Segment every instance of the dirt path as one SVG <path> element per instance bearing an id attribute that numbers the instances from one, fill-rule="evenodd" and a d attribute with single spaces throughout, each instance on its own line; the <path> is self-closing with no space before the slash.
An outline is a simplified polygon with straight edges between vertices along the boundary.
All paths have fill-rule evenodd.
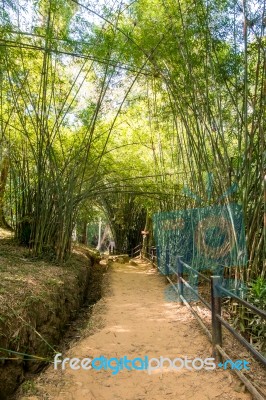
<path id="1" fill-rule="evenodd" d="M 95 307 L 94 320 L 100 317 L 104 320 L 102 328 L 92 335 L 82 339 L 73 346 L 64 357 L 93 358 L 103 355 L 108 358 L 115 357 L 120 358 L 126 355 L 130 359 L 147 356 L 158 358 L 162 356 L 172 359 L 177 357 L 190 359 L 211 357 L 211 347 L 209 342 L 187 308 L 176 303 L 166 302 L 163 292 L 165 287 L 164 277 L 160 276 L 147 264 L 139 264 L 135 266 L 114 263 L 110 269 L 110 280 L 111 290 L 103 300 Z M 23 397 L 29 399 L 88 400 L 160 400 L 164 399 L 171 400 L 193 399 L 197 400 L 218 399 L 228 400 L 245 399 L 252 399 L 248 393 L 237 392 L 236 383 L 228 371 L 218 370 L 189 371 L 184 368 L 178 371 L 156 370 L 150 374 L 146 371 L 130 371 L 124 370 L 115 375 L 109 370 L 71 370 L 68 366 L 65 371 L 55 371 L 51 365 L 38 379 L 38 388 L 43 394 L 39 396 Z"/>

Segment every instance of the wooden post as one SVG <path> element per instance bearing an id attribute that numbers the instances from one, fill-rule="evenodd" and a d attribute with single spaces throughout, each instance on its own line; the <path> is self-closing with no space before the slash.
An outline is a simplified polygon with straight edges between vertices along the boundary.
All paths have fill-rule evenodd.
<path id="1" fill-rule="evenodd" d="M 181 262 L 181 258 L 179 255 L 177 258 L 177 263 L 178 281 L 178 287 L 179 295 L 182 296 L 183 296 L 183 291 L 184 287 L 183 282 L 181 278 L 183 278 L 183 264 Z M 180 300 L 183 305 L 183 301 L 180 296 Z"/>
<path id="2" fill-rule="evenodd" d="M 220 276 L 211 276 L 211 299 L 212 327 L 212 340 L 213 352 L 213 356 L 216 360 L 217 361 L 221 361 L 221 357 L 220 353 L 216 351 L 216 345 L 222 346 L 222 328 L 220 320 L 217 317 L 217 315 L 221 316 L 221 297 L 220 292 L 217 286 L 220 284 L 220 280 L 221 280 Z"/>

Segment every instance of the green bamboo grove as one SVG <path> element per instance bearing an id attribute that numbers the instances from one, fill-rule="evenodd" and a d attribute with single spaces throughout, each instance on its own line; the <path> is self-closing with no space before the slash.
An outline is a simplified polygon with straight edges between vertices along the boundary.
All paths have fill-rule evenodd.
<path id="1" fill-rule="evenodd" d="M 39 256 L 48 253 L 61 262 L 67 258 L 71 249 L 71 234 L 77 221 L 88 223 L 90 212 L 96 207 L 103 209 L 111 222 L 113 233 L 122 249 L 133 247 L 139 239 L 139 231 L 150 226 L 153 212 L 195 207 L 195 200 L 184 192 L 185 185 L 211 205 L 234 183 L 238 189 L 223 199 L 223 204 L 235 202 L 243 205 L 246 240 L 249 257 L 248 267 L 235 272 L 246 281 L 259 277 L 265 278 L 265 98 L 266 94 L 265 73 L 265 2 L 226 0 L 202 1 L 143 0 L 116 3 L 114 7 L 95 2 L 94 6 L 80 1 L 28 0 L 25 6 L 10 0 L 2 0 L 0 15 L 0 225 L 13 229 L 18 240 L 29 247 L 34 255 Z M 213 191 L 209 198 L 206 194 L 206 176 L 213 174 Z"/>

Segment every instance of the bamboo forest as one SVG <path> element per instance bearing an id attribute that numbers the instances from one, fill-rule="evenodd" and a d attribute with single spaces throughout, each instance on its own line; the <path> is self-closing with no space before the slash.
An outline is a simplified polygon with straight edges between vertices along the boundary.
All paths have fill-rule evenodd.
<path id="1" fill-rule="evenodd" d="M 266 0 L 1 0 L 0 5 L 0 400 L 76 399 L 99 400 L 266 399 L 266 393 Z"/>

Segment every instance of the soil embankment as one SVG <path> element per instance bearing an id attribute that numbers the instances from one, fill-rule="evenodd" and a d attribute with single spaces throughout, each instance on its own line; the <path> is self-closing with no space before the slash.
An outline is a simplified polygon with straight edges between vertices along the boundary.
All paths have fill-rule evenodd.
<path id="1" fill-rule="evenodd" d="M 27 249 L 15 245 L 12 240 L 2 239 L 0 243 L 0 359 L 0 400 L 8 399 L 15 390 L 25 379 L 27 375 L 40 371 L 57 351 L 57 346 L 62 338 L 70 321 L 76 318 L 83 303 L 92 304 L 102 296 L 100 287 L 103 268 L 96 263 L 96 259 L 84 248 L 76 247 L 67 263 L 61 266 L 41 260 L 31 258 Z"/>

